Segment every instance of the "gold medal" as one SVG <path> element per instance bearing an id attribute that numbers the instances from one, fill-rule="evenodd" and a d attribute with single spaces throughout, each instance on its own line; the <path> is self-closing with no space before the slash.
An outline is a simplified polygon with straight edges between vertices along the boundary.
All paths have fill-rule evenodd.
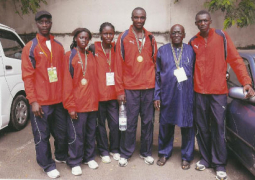
<path id="1" fill-rule="evenodd" d="M 87 84 L 87 81 L 84 77 L 81 81 L 81 83 L 83 86 Z"/>
<path id="2" fill-rule="evenodd" d="M 143 58 L 140 54 L 137 58 L 138 63 L 139 62 L 142 62 L 143 60 Z"/>

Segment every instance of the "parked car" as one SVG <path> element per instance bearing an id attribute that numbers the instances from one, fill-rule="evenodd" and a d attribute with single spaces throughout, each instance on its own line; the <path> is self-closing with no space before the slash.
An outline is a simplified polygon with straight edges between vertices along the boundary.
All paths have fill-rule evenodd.
<path id="1" fill-rule="evenodd" d="M 229 67 L 228 71 L 229 73 L 228 87 L 230 88 L 229 92 L 229 96 L 227 110 L 227 121 L 226 125 L 227 135 L 226 135 L 228 147 L 245 167 L 255 176 L 255 97 L 250 98 L 245 100 L 245 96 L 243 92 L 243 89 L 238 81 L 236 76 L 232 69 Z M 248 72 L 252 80 L 252 86 L 254 89 L 255 73 L 255 50 L 240 50 L 239 53 L 243 59 L 246 66 Z"/>
<path id="2" fill-rule="evenodd" d="M 29 105 L 27 101 L 21 74 L 21 58 L 22 48 L 24 47 L 24 43 L 15 31 L 15 30 L 7 26 L 0 24 L 0 130 L 9 125 L 10 125 L 16 130 L 20 130 L 25 127 L 28 121 L 29 115 Z"/>

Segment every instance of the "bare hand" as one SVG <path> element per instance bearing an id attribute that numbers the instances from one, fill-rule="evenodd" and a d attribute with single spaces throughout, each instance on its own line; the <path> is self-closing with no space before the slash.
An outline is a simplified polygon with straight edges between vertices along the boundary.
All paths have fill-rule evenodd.
<path id="1" fill-rule="evenodd" d="M 252 87 L 248 84 L 243 87 L 244 94 L 247 93 L 245 96 L 245 98 L 249 98 L 255 96 L 255 93 Z"/>
<path id="2" fill-rule="evenodd" d="M 160 110 L 160 100 L 155 100 L 154 102 L 154 106 L 156 110 Z"/>
<path id="3" fill-rule="evenodd" d="M 41 106 L 36 102 L 34 102 L 31 104 L 32 108 L 32 112 L 33 112 L 35 116 L 40 116 L 38 117 L 42 118 L 44 113 L 43 112 Z"/>
<path id="4" fill-rule="evenodd" d="M 125 105 L 126 102 L 126 98 L 125 95 L 119 95 L 117 99 L 120 105 L 121 103 L 122 101 Z"/>
<path id="5" fill-rule="evenodd" d="M 69 112 L 69 114 L 72 120 L 73 119 L 77 119 L 78 117 L 77 112 L 73 111 L 71 112 Z"/>

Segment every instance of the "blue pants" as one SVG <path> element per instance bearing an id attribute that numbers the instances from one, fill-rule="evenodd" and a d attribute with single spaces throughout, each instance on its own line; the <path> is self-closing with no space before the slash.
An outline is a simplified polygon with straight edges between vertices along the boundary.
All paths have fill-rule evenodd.
<path id="1" fill-rule="evenodd" d="M 99 102 L 98 119 L 98 124 L 96 132 L 97 145 L 100 155 L 104 156 L 109 155 L 109 151 L 115 153 L 119 153 L 119 146 L 120 136 L 119 125 L 118 104 L 117 100 L 111 100 L 107 101 L 103 101 Z M 108 142 L 107 133 L 105 125 L 105 122 L 106 118 L 108 122 L 108 126 L 110 130 L 109 135 L 110 142 L 110 146 L 108 149 Z"/>
<path id="2" fill-rule="evenodd" d="M 95 138 L 96 126 L 97 112 L 86 112 L 82 113 L 77 113 L 78 117 L 78 119 L 72 120 L 69 115 L 67 123 L 68 123 L 67 132 L 68 130 L 68 152 L 69 156 L 67 160 L 67 164 L 71 167 L 74 167 L 79 165 L 83 162 L 81 161 L 87 162 L 91 160 L 94 160 L 95 156 Z"/>
<path id="3" fill-rule="evenodd" d="M 121 157 L 126 158 L 130 158 L 135 150 L 136 140 L 136 134 L 137 128 L 138 118 L 139 112 L 141 117 L 141 136 L 140 140 L 141 144 L 140 153 L 143 157 L 151 156 L 152 152 L 153 135 L 154 121 L 154 110 L 153 101 L 154 93 L 154 89 L 148 89 L 146 90 L 125 90 L 126 97 L 127 121 L 127 130 L 121 132 L 121 136 L 120 147 Z"/>
<path id="4" fill-rule="evenodd" d="M 160 157 L 164 156 L 167 158 L 168 158 L 172 155 L 174 137 L 175 125 L 169 124 L 162 124 L 161 122 L 159 130 L 158 153 L 159 158 Z M 189 162 L 193 160 L 194 156 L 194 146 L 195 140 L 194 127 L 181 127 L 182 141 L 181 151 L 182 159 Z"/>
<path id="5" fill-rule="evenodd" d="M 216 171 L 225 171 L 225 169 L 227 158 L 227 153 L 225 137 L 225 122 L 226 114 L 227 96 L 226 94 L 220 95 L 210 95 L 195 93 L 195 116 L 194 120 L 196 125 L 197 131 L 197 139 L 201 155 L 201 163 L 207 167 L 212 167 L 216 169 Z"/>
<path id="6" fill-rule="evenodd" d="M 52 158 L 50 142 L 49 143 L 50 133 L 54 137 L 55 155 L 55 159 L 63 161 L 67 159 L 67 121 L 66 123 L 67 111 L 63 107 L 62 103 L 58 104 L 50 105 L 45 105 L 41 106 L 44 113 L 42 118 L 35 116 L 32 111 L 32 107 L 30 107 L 30 113 L 32 130 L 33 132 L 36 152 L 37 162 L 44 170 L 46 173 L 56 168 L 55 162 Z"/>

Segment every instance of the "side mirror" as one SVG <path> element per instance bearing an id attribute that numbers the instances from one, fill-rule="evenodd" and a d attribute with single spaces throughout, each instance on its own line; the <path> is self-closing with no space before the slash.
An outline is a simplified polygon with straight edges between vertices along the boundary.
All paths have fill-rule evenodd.
<path id="1" fill-rule="evenodd" d="M 229 97 L 241 100 L 247 101 L 253 104 L 255 104 L 255 97 L 247 98 L 249 99 L 245 98 L 245 94 L 243 92 L 243 88 L 241 87 L 233 87 L 229 89 Z"/>
<path id="2" fill-rule="evenodd" d="M 14 58 L 19 59 L 21 59 L 22 54 L 20 52 L 16 52 L 14 55 Z"/>

